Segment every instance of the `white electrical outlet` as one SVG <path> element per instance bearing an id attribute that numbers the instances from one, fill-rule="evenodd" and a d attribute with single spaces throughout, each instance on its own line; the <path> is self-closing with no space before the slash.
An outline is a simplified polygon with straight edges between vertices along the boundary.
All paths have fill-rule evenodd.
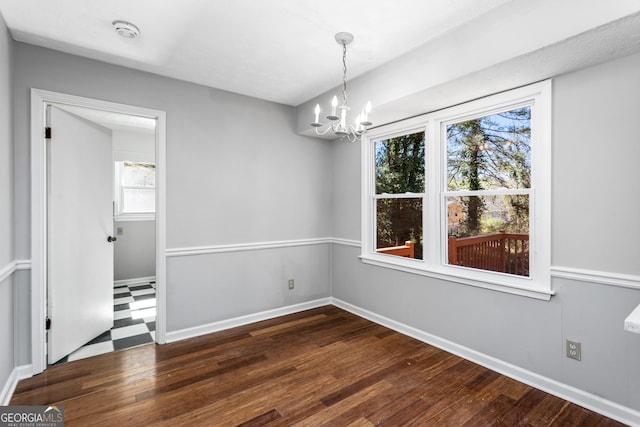
<path id="1" fill-rule="evenodd" d="M 574 359 L 580 362 L 581 358 L 581 343 L 568 340 L 566 340 L 566 357 Z"/>
<path id="2" fill-rule="evenodd" d="M 288 287 L 290 290 L 294 289 L 295 285 L 294 283 L 294 279 L 289 279 L 288 282 Z"/>

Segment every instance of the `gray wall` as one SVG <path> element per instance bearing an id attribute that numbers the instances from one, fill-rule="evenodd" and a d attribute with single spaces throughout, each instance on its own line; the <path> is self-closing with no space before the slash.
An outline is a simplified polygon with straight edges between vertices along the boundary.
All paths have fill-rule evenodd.
<path id="1" fill-rule="evenodd" d="M 0 272 L 4 271 L 14 262 L 13 249 L 13 153 L 12 145 L 13 141 L 11 93 L 11 70 L 12 42 L 3 19 L 0 14 Z M 14 330 L 13 307 L 14 296 L 13 287 L 14 279 L 12 274 L 3 280 L 0 277 L 0 392 L 7 380 L 14 367 Z"/>
<path id="2" fill-rule="evenodd" d="M 553 235 L 552 264 L 556 265 L 636 275 L 640 275 L 639 250 L 636 237 L 640 236 L 640 178 L 638 174 L 640 153 L 640 55 L 635 55 L 558 78 L 555 85 L 553 104 L 554 113 L 553 136 L 553 206 L 552 231 Z"/>
<path id="3" fill-rule="evenodd" d="M 11 69 L 12 41 L 1 15 L 0 16 L 0 163 L 0 230 L 1 234 L 0 243 L 0 270 L 8 265 L 13 259 L 13 235 L 12 228 L 13 214 L 12 210 L 13 204 L 13 165 L 12 161 L 13 153 L 12 144 L 13 140 L 12 125 Z"/>
<path id="4" fill-rule="evenodd" d="M 548 302 L 476 288 L 363 264 L 358 260 L 359 248 L 335 244 L 332 254 L 332 295 L 349 303 L 520 367 L 640 411 L 640 335 L 623 331 L 623 321 L 640 302 L 640 290 L 554 277 L 551 284 L 558 294 Z M 552 261 L 555 271 L 570 268 L 599 271 L 606 275 L 624 274 L 638 276 L 640 272 L 640 251 L 636 243 L 640 230 L 638 220 L 640 200 L 637 160 L 640 156 L 640 105 L 637 100 L 640 89 L 640 55 L 635 55 L 561 76 L 554 80 L 553 120 L 552 211 Z M 334 237 L 360 240 L 360 151 L 357 145 L 337 144 L 334 151 Z M 564 339 L 582 342 L 582 362 L 565 358 Z"/>
<path id="5" fill-rule="evenodd" d="M 156 275 L 155 248 L 155 230 L 156 222 L 152 220 L 145 220 L 143 221 L 118 221 L 114 222 L 114 226 L 117 239 L 114 246 L 114 281 L 153 277 Z M 122 229 L 122 234 L 118 234 L 117 229 Z"/>
<path id="6" fill-rule="evenodd" d="M 167 111 L 167 249 L 258 243 L 262 242 L 325 238 L 331 233 L 331 143 L 294 134 L 294 109 L 289 107 L 19 43 L 15 43 L 14 106 L 15 110 L 16 190 L 21 196 L 16 202 L 16 251 L 20 258 L 30 258 L 29 188 L 29 91 L 31 87 Z M 250 250 L 228 254 L 171 257 L 167 260 L 168 332 L 192 325 L 218 321 L 231 312 L 238 315 L 255 313 L 257 305 L 264 309 L 279 308 L 290 301 L 329 296 L 329 248 L 325 243 L 323 252 L 316 245 L 296 247 L 295 256 L 289 256 L 290 248 L 271 249 L 265 252 Z M 283 278 L 288 270 L 300 275 L 300 286 L 288 294 L 281 292 L 287 284 Z M 23 321 L 20 348 L 28 355 L 29 348 L 28 323 Z M 223 268 L 212 270 L 211 266 L 230 259 L 245 272 Z M 264 255 L 279 261 L 277 270 L 262 268 Z M 27 294 L 18 303 L 18 307 L 29 312 Z M 253 298 L 256 294 L 270 297 L 258 305 Z M 304 277 L 313 277 L 318 270 L 327 273 L 305 283 Z"/>
<path id="7" fill-rule="evenodd" d="M 327 243 L 307 246 L 259 250 L 169 258 L 168 282 L 182 285 L 169 287 L 167 294 L 167 304 L 169 313 L 184 313 L 184 316 L 169 316 L 167 330 L 172 331 L 205 325 L 212 322 L 221 321 L 278 307 L 306 302 L 329 296 L 330 264 L 330 249 Z M 295 278 L 295 291 L 290 291 L 287 287 L 288 278 Z"/>

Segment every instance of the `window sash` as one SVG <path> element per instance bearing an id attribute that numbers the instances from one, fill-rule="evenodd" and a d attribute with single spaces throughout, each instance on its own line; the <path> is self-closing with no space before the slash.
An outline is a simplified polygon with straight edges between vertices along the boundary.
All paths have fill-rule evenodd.
<path id="1" fill-rule="evenodd" d="M 154 190 L 157 188 L 154 186 L 144 186 L 120 185 L 119 187 L 120 189 L 133 190 Z"/>
<path id="2" fill-rule="evenodd" d="M 388 199 L 411 198 L 424 198 L 426 195 L 426 193 L 412 193 L 408 192 L 406 193 L 390 193 L 392 194 L 387 193 L 375 194 L 370 197 L 373 199 Z"/>
<path id="3" fill-rule="evenodd" d="M 424 223 L 425 197 L 377 197 L 372 200 L 375 218 L 374 222 L 376 229 L 373 241 L 373 251 L 379 254 L 378 249 L 405 246 L 406 241 L 411 241 L 414 248 L 413 257 L 406 259 L 412 261 L 416 260 L 421 261 L 424 257 L 423 245 L 424 237 Z M 387 200 L 392 201 L 406 200 L 407 201 L 413 200 L 419 202 L 420 220 L 417 228 L 410 227 L 412 233 L 408 236 L 400 241 L 390 242 L 381 247 L 382 238 L 378 233 L 378 225 L 377 221 L 379 216 L 378 202 Z M 410 217 L 403 216 L 399 218 L 394 218 L 406 223 L 411 224 Z M 389 231 L 394 231 L 396 224 L 391 221 Z M 405 256 L 407 255 L 388 254 L 386 256 Z"/>

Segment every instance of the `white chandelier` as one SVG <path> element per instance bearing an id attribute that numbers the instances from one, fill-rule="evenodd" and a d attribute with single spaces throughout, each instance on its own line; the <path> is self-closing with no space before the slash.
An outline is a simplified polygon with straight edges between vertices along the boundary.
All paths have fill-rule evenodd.
<path id="1" fill-rule="evenodd" d="M 319 130 L 324 124 L 319 121 L 319 116 L 321 111 L 319 103 L 315 108 L 315 121 L 310 125 L 315 128 L 315 133 L 321 136 L 326 134 L 331 131 L 339 138 L 347 139 L 351 142 L 359 140 L 366 131 L 368 126 L 372 125 L 368 117 L 371 110 L 371 105 L 370 100 L 362 111 L 356 118 L 354 124 L 347 124 L 347 112 L 351 109 L 347 104 L 347 83 L 346 76 L 347 72 L 346 57 L 347 45 L 351 43 L 354 37 L 351 33 L 345 32 L 340 32 L 335 35 L 335 41 L 343 47 L 343 73 L 342 96 L 342 103 L 338 106 L 338 97 L 334 96 L 331 103 L 331 114 L 326 116 L 330 122 L 328 127 L 323 130 Z"/>

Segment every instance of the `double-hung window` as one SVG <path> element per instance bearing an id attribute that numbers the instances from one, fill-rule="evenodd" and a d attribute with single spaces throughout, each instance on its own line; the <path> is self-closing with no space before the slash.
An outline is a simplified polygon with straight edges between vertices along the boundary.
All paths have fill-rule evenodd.
<path id="1" fill-rule="evenodd" d="M 371 130 L 363 141 L 363 225 L 362 258 L 364 262 L 476 286 L 544 299 L 551 296 L 549 272 L 550 264 L 550 82 L 542 82 Z"/>
<path id="2" fill-rule="evenodd" d="M 116 219 L 140 219 L 142 220 L 155 218 L 155 164 L 151 163 L 124 161 L 115 161 L 115 215 Z"/>

